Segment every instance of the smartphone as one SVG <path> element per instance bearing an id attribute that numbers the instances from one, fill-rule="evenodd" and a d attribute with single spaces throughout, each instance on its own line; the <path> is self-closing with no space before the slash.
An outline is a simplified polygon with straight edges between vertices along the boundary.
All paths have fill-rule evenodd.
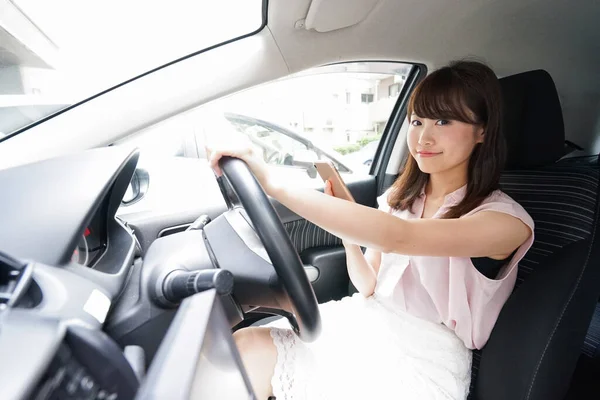
<path id="1" fill-rule="evenodd" d="M 317 161 L 313 163 L 318 173 L 324 181 L 328 180 L 331 182 L 333 191 L 336 197 L 346 200 L 356 202 L 348 188 L 345 184 L 337 169 L 335 167 L 330 161 Z"/>

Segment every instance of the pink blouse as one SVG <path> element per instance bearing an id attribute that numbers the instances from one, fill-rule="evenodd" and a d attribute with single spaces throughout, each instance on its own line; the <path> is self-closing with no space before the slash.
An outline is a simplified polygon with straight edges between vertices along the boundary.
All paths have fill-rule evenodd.
<path id="1" fill-rule="evenodd" d="M 421 318 L 443 324 L 452 329 L 469 349 L 482 348 L 486 343 L 502 308 L 513 290 L 517 275 L 517 265 L 532 245 L 534 224 L 530 216 L 519 204 L 500 190 L 494 192 L 467 216 L 483 211 L 493 211 L 505 213 L 518 218 L 531 228 L 533 234 L 517 251 L 496 279 L 489 279 L 476 270 L 470 258 L 460 257 L 407 256 L 394 253 L 382 253 L 375 291 L 376 298 L 393 309 L 399 309 Z M 385 211 L 404 219 L 413 219 L 420 218 L 423 212 L 426 196 L 424 191 L 413 205 L 414 213 L 409 210 L 402 211 L 391 210 L 387 201 L 388 191 L 378 198 L 379 209 Z M 466 192 L 466 186 L 463 187 L 445 197 L 444 203 L 432 218 L 439 218 L 452 206 L 460 202 Z"/>

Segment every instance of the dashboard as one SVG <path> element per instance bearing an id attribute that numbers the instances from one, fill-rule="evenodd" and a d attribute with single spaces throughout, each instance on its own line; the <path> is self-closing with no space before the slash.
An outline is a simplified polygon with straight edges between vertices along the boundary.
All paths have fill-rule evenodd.
<path id="1" fill-rule="evenodd" d="M 123 289 L 132 267 L 137 246 L 133 231 L 115 215 L 136 168 L 138 152 L 114 148 L 93 150 L 6 169 L 0 171 L 0 187 L 4 188 L 0 202 L 0 284 L 0 397 L 4 399 L 51 399 L 76 398 L 114 400 L 134 397 L 139 382 L 119 345 L 103 331 L 103 323 Z"/>
<path id="2" fill-rule="evenodd" d="M 0 398 L 45 400 L 64 399 L 189 399 L 192 393 L 207 398 L 255 398 L 231 335 L 231 328 L 242 321 L 244 311 L 239 300 L 246 299 L 246 304 L 255 304 L 253 298 L 270 305 L 278 305 L 282 294 L 277 285 L 277 276 L 271 264 L 247 251 L 232 251 L 232 230 L 227 228 L 227 219 L 221 216 L 211 223 L 209 230 L 188 230 L 159 238 L 142 256 L 142 248 L 129 222 L 117 213 L 137 167 L 138 152 L 116 147 L 109 147 L 0 170 L 0 185 L 4 190 L 0 200 L 0 287 Z M 187 280 L 184 287 L 188 297 L 175 300 L 165 286 L 171 273 L 199 276 L 201 271 L 215 286 L 207 286 L 200 295 L 189 296 Z M 217 267 L 216 253 L 233 267 L 239 265 L 237 277 L 238 291 L 236 295 L 218 292 L 215 275 L 228 276 Z M 226 258 L 235 255 L 253 259 L 267 268 L 256 275 L 245 273 L 249 266 Z M 234 288 L 232 279 L 228 291 Z"/>
<path id="3" fill-rule="evenodd" d="M 88 267 L 94 267 L 106 251 L 108 242 L 107 235 L 106 204 L 102 204 L 97 212 L 81 234 L 71 257 L 71 262 Z"/>

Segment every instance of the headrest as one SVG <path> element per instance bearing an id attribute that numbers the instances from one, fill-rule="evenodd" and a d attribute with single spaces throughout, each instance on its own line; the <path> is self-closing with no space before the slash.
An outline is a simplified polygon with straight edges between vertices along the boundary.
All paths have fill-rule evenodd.
<path id="1" fill-rule="evenodd" d="M 503 98 L 503 124 L 502 128 L 506 138 L 507 146 L 507 153 L 506 168 L 510 169 L 534 167 L 552 164 L 564 155 L 564 145 L 565 137 L 562 111 L 557 91 L 554 82 L 549 73 L 543 70 L 536 70 L 505 77 L 500 79 Z"/>

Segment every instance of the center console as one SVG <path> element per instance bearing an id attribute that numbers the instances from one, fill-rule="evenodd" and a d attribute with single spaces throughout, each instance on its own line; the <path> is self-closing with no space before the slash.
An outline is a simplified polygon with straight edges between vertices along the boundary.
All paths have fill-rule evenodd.
<path id="1" fill-rule="evenodd" d="M 185 299 L 181 304 L 167 334 L 163 340 L 137 395 L 136 400 L 161 399 L 180 400 L 210 399 L 229 400 L 256 400 L 255 396 L 232 337 L 230 327 L 216 290 L 208 290 Z"/>

